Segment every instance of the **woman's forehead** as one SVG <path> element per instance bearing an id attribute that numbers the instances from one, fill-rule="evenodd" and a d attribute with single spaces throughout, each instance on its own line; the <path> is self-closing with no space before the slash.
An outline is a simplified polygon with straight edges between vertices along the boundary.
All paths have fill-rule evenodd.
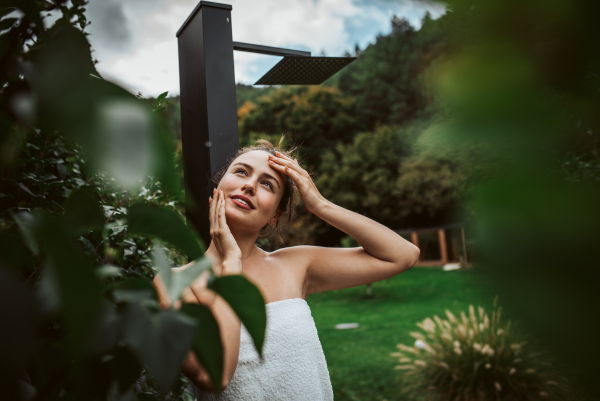
<path id="1" fill-rule="evenodd" d="M 243 154 L 236 158 L 234 162 L 242 161 L 249 164 L 253 162 L 258 165 L 262 165 L 269 166 L 268 159 L 269 153 L 265 151 L 261 150 L 252 150 L 254 151 L 249 151 Z"/>
<path id="2" fill-rule="evenodd" d="M 275 175 L 280 179 L 282 183 L 284 178 L 282 174 L 270 166 L 268 158 L 270 154 L 266 151 L 262 150 L 254 150 L 245 153 L 236 158 L 232 164 L 233 165 L 237 163 L 244 163 L 249 165 L 258 172 L 261 171 L 268 172 L 271 174 Z"/>

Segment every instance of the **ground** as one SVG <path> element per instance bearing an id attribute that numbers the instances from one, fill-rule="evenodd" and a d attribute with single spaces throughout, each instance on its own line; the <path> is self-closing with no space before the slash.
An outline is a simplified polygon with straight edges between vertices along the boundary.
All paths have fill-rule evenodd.
<path id="1" fill-rule="evenodd" d="M 327 361 L 333 387 L 335 400 L 399 400 L 399 371 L 394 369 L 398 359 L 390 357 L 390 353 L 395 352 L 397 343 L 413 344 L 414 340 L 408 333 L 418 330 L 416 323 L 434 315 L 443 315 L 446 308 L 454 312 L 467 311 L 469 304 L 480 305 L 487 309 L 492 306 L 494 294 L 488 282 L 478 269 L 461 270 L 444 272 L 440 267 L 416 267 L 393 278 L 373 284 L 373 299 L 366 299 L 366 286 L 310 295 L 308 299 Z M 334 326 L 339 323 L 360 323 L 359 329 L 336 330 Z"/>

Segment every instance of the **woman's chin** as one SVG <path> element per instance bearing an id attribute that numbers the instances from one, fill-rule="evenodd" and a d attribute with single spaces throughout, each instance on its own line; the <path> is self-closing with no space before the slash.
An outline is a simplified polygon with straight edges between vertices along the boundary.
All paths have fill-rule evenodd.
<path id="1" fill-rule="evenodd" d="M 228 225 L 232 231 L 259 231 L 263 226 L 257 226 L 255 219 L 244 212 L 246 211 L 238 210 L 230 210 L 229 207 L 226 211 L 226 219 Z"/>

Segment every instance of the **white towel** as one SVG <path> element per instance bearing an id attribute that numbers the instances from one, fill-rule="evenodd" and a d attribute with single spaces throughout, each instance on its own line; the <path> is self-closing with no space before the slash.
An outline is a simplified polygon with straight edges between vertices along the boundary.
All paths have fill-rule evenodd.
<path id="1" fill-rule="evenodd" d="M 304 299 L 296 298 L 266 304 L 267 324 L 265 342 L 263 349 L 263 360 L 260 360 L 249 334 L 243 324 L 241 331 L 239 360 L 234 376 L 225 391 L 219 395 L 203 392 L 194 386 L 198 401 L 221 400 L 250 401 L 269 400 L 312 401 L 333 400 L 333 393 L 325 358 L 309 306 Z"/>

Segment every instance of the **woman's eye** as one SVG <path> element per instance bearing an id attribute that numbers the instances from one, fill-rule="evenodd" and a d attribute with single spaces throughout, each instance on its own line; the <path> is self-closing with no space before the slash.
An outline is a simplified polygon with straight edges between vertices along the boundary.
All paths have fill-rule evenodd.
<path id="1" fill-rule="evenodd" d="M 235 169 L 235 173 L 242 173 L 246 175 L 247 175 L 245 170 L 241 169 L 237 169 L 236 171 Z"/>
<path id="2" fill-rule="evenodd" d="M 270 188 L 271 190 L 273 189 L 273 185 L 268 181 L 264 181 L 263 184 L 264 184 Z"/>

